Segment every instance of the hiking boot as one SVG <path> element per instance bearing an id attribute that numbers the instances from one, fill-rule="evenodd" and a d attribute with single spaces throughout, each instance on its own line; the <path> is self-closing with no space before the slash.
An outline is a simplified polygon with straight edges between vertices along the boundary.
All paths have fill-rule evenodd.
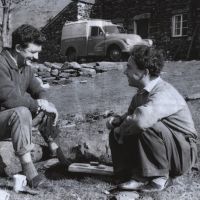
<path id="1" fill-rule="evenodd" d="M 44 182 L 43 178 L 39 175 L 36 176 L 32 179 L 27 181 L 30 188 L 36 189 L 37 188 Z"/>
<path id="2" fill-rule="evenodd" d="M 61 164 L 67 167 L 72 163 L 69 159 L 67 159 L 62 150 L 59 146 L 56 150 L 56 155 L 58 159 Z"/>

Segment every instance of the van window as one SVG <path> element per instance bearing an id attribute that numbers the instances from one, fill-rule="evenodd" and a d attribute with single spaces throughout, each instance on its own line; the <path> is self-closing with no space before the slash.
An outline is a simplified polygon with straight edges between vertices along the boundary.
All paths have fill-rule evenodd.
<path id="1" fill-rule="evenodd" d="M 121 33 L 125 33 L 125 31 L 123 27 L 122 26 L 112 25 L 106 25 L 108 26 L 104 26 L 103 28 L 105 32 L 105 33 L 109 34 L 113 34 L 117 33 L 117 34 Z"/>
<path id="2" fill-rule="evenodd" d="M 92 37 L 103 35 L 103 32 L 100 27 L 93 26 L 92 28 L 91 26 L 91 36 L 94 36 Z"/>

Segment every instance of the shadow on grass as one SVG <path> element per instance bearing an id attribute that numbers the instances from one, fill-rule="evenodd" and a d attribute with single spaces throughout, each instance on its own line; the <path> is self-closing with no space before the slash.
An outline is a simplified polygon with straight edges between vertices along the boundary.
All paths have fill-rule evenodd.
<path id="1" fill-rule="evenodd" d="M 10 186 L 1 184 L 0 187 L 0 189 L 5 190 L 11 190 L 9 191 L 13 190 L 13 186 Z M 0 197 L 0 199 L 1 199 L 1 198 Z"/>
<path id="2" fill-rule="evenodd" d="M 114 179 L 115 178 L 111 176 L 107 176 L 91 174 L 73 172 L 69 172 L 67 168 L 64 166 L 60 164 L 57 164 L 49 168 L 45 171 L 45 175 L 48 179 L 53 180 L 71 179 L 81 180 L 89 177 L 92 178 L 100 180 L 105 182 L 112 183 L 113 183 Z"/>

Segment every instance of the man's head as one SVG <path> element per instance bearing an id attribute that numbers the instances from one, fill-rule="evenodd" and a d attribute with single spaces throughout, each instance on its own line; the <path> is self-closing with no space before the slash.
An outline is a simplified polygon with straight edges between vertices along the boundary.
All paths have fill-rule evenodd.
<path id="1" fill-rule="evenodd" d="M 12 48 L 17 56 L 17 62 L 19 66 L 23 66 L 27 64 L 30 64 L 31 61 L 35 59 L 38 59 L 38 55 L 39 53 L 42 49 L 42 44 L 44 43 L 45 39 L 45 38 L 39 30 L 30 25 L 26 24 L 24 24 L 17 28 L 12 34 Z"/>
<path id="2" fill-rule="evenodd" d="M 128 79 L 129 85 L 134 87 L 141 88 L 145 86 L 148 81 L 155 78 L 159 76 L 164 64 L 164 59 L 163 55 L 160 51 L 148 46 L 144 45 L 138 45 L 134 47 L 128 60 L 127 67 L 124 73 L 125 73 Z"/>

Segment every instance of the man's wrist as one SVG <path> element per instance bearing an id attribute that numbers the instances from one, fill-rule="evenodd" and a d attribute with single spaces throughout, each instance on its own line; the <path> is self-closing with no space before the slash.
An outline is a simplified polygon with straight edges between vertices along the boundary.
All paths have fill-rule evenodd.
<path id="1" fill-rule="evenodd" d="M 41 102 L 39 98 L 37 101 L 37 109 L 36 114 L 38 114 L 42 109 Z"/>

